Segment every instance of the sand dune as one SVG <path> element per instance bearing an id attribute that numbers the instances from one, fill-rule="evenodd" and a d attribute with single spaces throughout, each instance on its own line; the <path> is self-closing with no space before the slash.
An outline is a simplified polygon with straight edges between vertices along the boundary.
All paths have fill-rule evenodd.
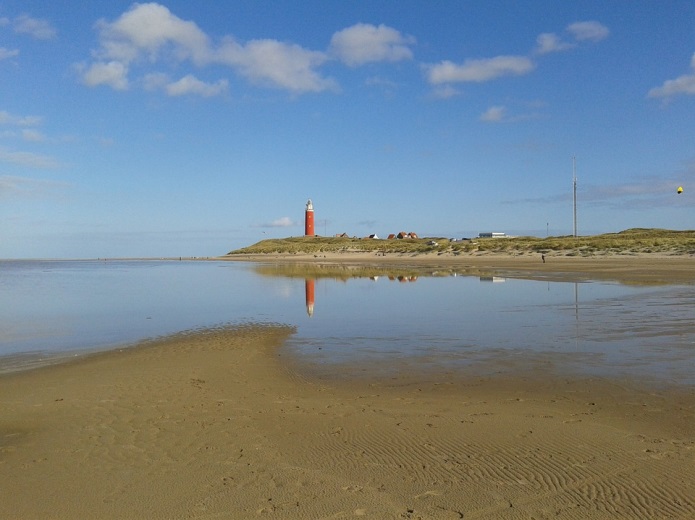
<path id="1" fill-rule="evenodd" d="M 347 377 L 296 365 L 279 347 L 292 330 L 286 327 L 248 326 L 172 337 L 132 349 L 96 355 L 67 364 L 0 377 L 0 518 L 17 518 L 345 518 L 522 519 L 695 518 L 695 392 L 691 389 L 640 388 L 603 380 L 549 380 L 542 373 L 481 378 L 474 373 L 423 374 L 406 367 L 389 378 Z"/>

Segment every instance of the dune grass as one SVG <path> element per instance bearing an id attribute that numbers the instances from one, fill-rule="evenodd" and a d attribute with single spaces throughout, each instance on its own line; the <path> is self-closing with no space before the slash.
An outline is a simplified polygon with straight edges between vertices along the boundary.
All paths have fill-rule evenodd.
<path id="1" fill-rule="evenodd" d="M 447 238 L 438 237 L 380 240 L 365 238 L 322 237 L 291 237 L 280 239 L 267 239 L 247 247 L 231 251 L 227 255 L 258 254 L 313 254 L 319 257 L 321 253 L 351 252 L 372 252 L 376 254 L 407 254 L 442 253 L 455 254 L 477 253 L 540 254 L 549 254 L 571 256 L 594 256 L 614 254 L 627 255 L 650 253 L 677 255 L 695 254 L 695 230 L 679 231 L 650 228 L 634 228 L 623 231 L 590 236 L 562 236 L 542 238 L 531 237 L 479 238 L 468 240 L 451 241 Z"/>

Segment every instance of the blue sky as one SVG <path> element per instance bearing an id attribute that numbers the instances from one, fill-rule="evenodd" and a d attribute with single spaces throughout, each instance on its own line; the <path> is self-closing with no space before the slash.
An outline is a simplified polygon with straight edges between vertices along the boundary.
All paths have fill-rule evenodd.
<path id="1" fill-rule="evenodd" d="M 85 258 L 145 256 L 212 256 L 268 238 L 303 235 L 304 204 L 313 199 L 317 234 L 384 235 L 404 230 L 424 236 L 465 237 L 488 231 L 541 236 L 573 233 L 572 176 L 574 155 L 576 160 L 579 235 L 612 232 L 634 227 L 695 229 L 695 2 L 691 1 L 388 1 L 169 1 L 157 3 L 0 0 L 0 258 Z"/>

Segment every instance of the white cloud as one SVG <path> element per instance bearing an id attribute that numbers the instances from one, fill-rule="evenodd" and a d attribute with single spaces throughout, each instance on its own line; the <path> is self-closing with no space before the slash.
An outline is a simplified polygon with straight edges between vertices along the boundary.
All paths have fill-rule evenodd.
<path id="1" fill-rule="evenodd" d="M 559 36 L 553 33 L 542 33 L 537 38 L 536 54 L 546 54 L 564 51 L 574 47 L 574 45 L 563 41 Z"/>
<path id="2" fill-rule="evenodd" d="M 432 92 L 435 98 L 442 99 L 448 99 L 456 96 L 461 95 L 461 90 L 457 89 L 449 84 L 445 84 L 443 85 L 439 85 L 434 87 Z"/>
<path id="3" fill-rule="evenodd" d="M 291 218 L 286 216 L 277 219 L 269 223 L 261 225 L 261 227 L 275 228 L 276 227 L 290 227 L 295 225 Z"/>
<path id="4" fill-rule="evenodd" d="M 15 176 L 3 175 L 0 178 L 0 199 L 15 199 L 19 197 L 32 197 L 41 196 L 52 193 L 59 189 L 66 187 L 65 184 L 47 180 L 41 180 Z"/>
<path id="5" fill-rule="evenodd" d="M 5 111 L 0 111 L 0 124 L 24 127 L 41 125 L 42 118 L 38 116 L 16 116 L 9 113 Z"/>
<path id="6" fill-rule="evenodd" d="M 244 45 L 238 43 L 231 39 L 227 39 L 217 53 L 219 62 L 233 67 L 253 82 L 286 89 L 296 93 L 307 92 L 319 92 L 337 88 L 336 82 L 329 78 L 324 78 L 314 70 L 328 59 L 325 54 L 317 51 L 311 51 L 294 44 L 281 43 L 275 40 L 253 40 Z"/>
<path id="7" fill-rule="evenodd" d="M 88 86 L 93 87 L 101 85 L 111 86 L 114 90 L 124 90 L 128 89 L 128 68 L 124 63 L 117 61 L 112 61 L 108 62 L 95 62 L 83 73 L 82 80 Z"/>
<path id="8" fill-rule="evenodd" d="M 436 64 L 429 64 L 423 66 L 428 82 L 435 87 L 434 96 L 442 98 L 447 98 L 459 93 L 447 87 L 454 83 L 476 82 L 481 83 L 508 76 L 521 76 L 529 73 L 537 67 L 535 63 L 529 56 L 517 55 L 502 55 L 491 58 L 475 59 L 468 59 L 461 63 L 456 63 L 449 60 L 444 60 Z M 608 28 L 594 21 L 572 23 L 565 29 L 577 42 L 588 41 L 597 42 L 606 38 L 609 34 Z M 536 45 L 531 54 L 540 55 L 565 51 L 576 47 L 579 43 L 571 43 L 554 33 L 541 33 L 536 39 Z M 482 115 L 480 120 L 489 121 L 500 121 L 502 116 L 495 106 Z"/>
<path id="9" fill-rule="evenodd" d="M 607 38 L 610 32 L 608 28 L 596 21 L 587 21 L 585 22 L 576 22 L 566 26 L 565 31 L 577 42 L 582 42 L 586 41 L 593 42 L 597 42 Z M 554 33 L 542 33 L 537 38 L 536 54 L 546 54 L 565 51 L 576 47 L 578 43 L 571 43 L 564 41 L 561 37 Z"/>
<path id="10" fill-rule="evenodd" d="M 15 151 L 8 151 L 0 148 L 0 161 L 27 167 L 43 169 L 49 169 L 58 167 L 59 163 L 53 158 L 46 156 L 29 152 Z"/>
<path id="11" fill-rule="evenodd" d="M 44 135 L 40 132 L 34 129 L 23 129 L 22 132 L 22 137 L 25 141 L 36 142 L 40 142 L 45 140 Z"/>
<path id="12" fill-rule="evenodd" d="M 181 79 L 166 86 L 166 92 L 171 96 L 179 96 L 183 95 L 194 94 L 206 97 L 211 97 L 226 92 L 229 83 L 225 80 L 220 80 L 213 84 L 206 83 L 189 74 Z"/>
<path id="13" fill-rule="evenodd" d="M 648 93 L 648 97 L 652 97 L 669 98 L 673 96 L 682 94 L 687 95 L 695 95 L 695 54 L 693 54 L 690 65 L 693 70 L 693 73 L 680 76 L 675 79 L 665 81 L 661 87 L 652 88 Z"/>
<path id="14" fill-rule="evenodd" d="M 428 81 L 434 85 L 458 82 L 486 82 L 504 76 L 528 74 L 536 66 L 529 58 L 522 56 L 499 56 L 494 58 L 484 59 L 473 59 L 467 60 L 462 64 L 456 64 L 447 60 L 434 65 L 427 66 Z"/>
<path id="15" fill-rule="evenodd" d="M 146 74 L 143 79 L 143 85 L 145 90 L 152 91 L 162 89 L 166 87 L 166 85 L 170 83 L 170 79 L 168 75 L 160 72 Z"/>
<path id="16" fill-rule="evenodd" d="M 126 64 L 144 56 L 154 63 L 164 51 L 168 50 L 179 62 L 188 59 L 199 65 L 207 63 L 210 58 L 210 42 L 206 34 L 193 22 L 183 20 L 174 15 L 164 6 L 154 3 L 134 4 L 131 9 L 123 14 L 113 24 L 101 19 L 97 25 L 100 33 L 101 47 L 97 54 L 103 60 L 117 60 Z"/>
<path id="17" fill-rule="evenodd" d="M 2 60 L 17 56 L 21 52 L 17 49 L 8 49 L 4 47 L 0 47 L 0 60 Z"/>
<path id="18" fill-rule="evenodd" d="M 57 32 L 48 21 L 41 19 L 36 19 L 24 14 L 17 17 L 14 21 L 14 32 L 22 34 L 26 34 L 34 38 L 44 40 L 52 39 L 56 36 Z"/>
<path id="19" fill-rule="evenodd" d="M 506 113 L 506 108 L 503 106 L 492 106 L 481 115 L 480 120 L 486 122 L 500 122 L 504 120 Z"/>
<path id="20" fill-rule="evenodd" d="M 198 67 L 220 64 L 228 66 L 252 82 L 289 90 L 296 93 L 321 91 L 336 88 L 336 83 L 331 79 L 322 77 L 316 69 L 328 59 L 325 53 L 305 49 L 298 45 L 270 40 L 253 40 L 241 45 L 230 37 L 225 37 L 220 45 L 214 45 L 210 38 L 193 22 L 180 19 L 163 6 L 155 3 L 134 5 L 113 22 L 101 20 L 97 24 L 100 46 L 94 53 L 96 61 L 87 67 L 82 67 L 84 83 L 90 86 L 108 85 L 115 89 L 124 90 L 129 86 L 128 74 L 137 67 L 143 67 L 159 62 L 174 66 L 184 62 L 189 62 Z M 145 74 L 142 84 L 147 88 L 161 88 L 162 75 Z M 172 88 L 173 92 L 192 87 L 193 82 L 187 80 L 182 84 Z M 224 83 L 218 82 L 211 86 L 219 90 Z M 200 93 L 212 91 L 198 88 Z"/>
<path id="21" fill-rule="evenodd" d="M 586 21 L 582 22 L 576 22 L 570 25 L 565 29 L 578 41 L 588 41 L 597 42 L 607 38 L 610 32 L 608 28 L 600 23 L 595 21 Z"/>
<path id="22" fill-rule="evenodd" d="M 331 53 L 346 64 L 352 67 L 362 65 L 369 62 L 388 61 L 393 62 L 413 58 L 412 52 L 409 46 L 415 43 L 415 39 L 411 37 L 405 37 L 398 31 L 382 24 L 378 26 L 360 23 L 334 33 L 332 37 L 330 47 Z"/>
<path id="23" fill-rule="evenodd" d="M 507 107 L 502 105 L 492 106 L 485 111 L 480 117 L 480 121 L 488 123 L 515 123 L 538 119 L 543 117 L 542 113 L 537 110 L 543 106 L 536 102 L 532 102 L 528 103 L 521 103 L 526 110 L 521 112 L 510 115 Z"/>

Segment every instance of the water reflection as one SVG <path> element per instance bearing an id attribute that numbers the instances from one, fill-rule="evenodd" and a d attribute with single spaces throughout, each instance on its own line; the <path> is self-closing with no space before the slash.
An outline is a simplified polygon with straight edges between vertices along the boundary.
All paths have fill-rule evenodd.
<path id="1" fill-rule="evenodd" d="M 3 356 L 33 352 L 61 353 L 77 349 L 106 348 L 166 334 L 229 323 L 268 322 L 295 325 L 297 332 L 286 347 L 306 366 L 320 366 L 328 372 L 349 374 L 347 367 L 393 368 L 407 364 L 419 370 L 428 367 L 449 370 L 468 367 L 480 373 L 534 366 L 550 371 L 614 375 L 622 374 L 695 384 L 695 286 L 642 287 L 592 281 L 533 281 L 472 269 L 454 268 L 279 264 L 256 264 L 236 262 L 111 262 L 0 263 L 0 365 Z"/>
<path id="2" fill-rule="evenodd" d="M 476 373 L 516 372 L 528 369 L 540 369 L 554 374 L 567 372 L 658 379 L 663 381 L 695 383 L 695 330 L 689 321 L 694 314 L 694 288 L 690 286 L 643 287 L 613 283 L 584 281 L 580 282 L 536 281 L 448 269 L 391 269 L 382 267 L 327 266 L 308 266 L 311 276 L 302 279 L 313 284 L 305 306 L 319 309 L 310 323 L 300 323 L 297 335 L 291 339 L 289 347 L 304 364 L 331 373 L 350 374 L 352 369 L 362 374 L 366 368 L 387 372 L 396 366 L 417 370 L 432 368 L 439 370 L 475 369 Z M 287 280 L 304 275 L 305 267 L 298 265 L 265 265 L 253 267 L 260 276 Z"/>
<path id="3" fill-rule="evenodd" d="M 307 314 L 309 317 L 313 316 L 314 311 L 315 295 L 315 279 L 305 279 L 305 299 Z"/>

